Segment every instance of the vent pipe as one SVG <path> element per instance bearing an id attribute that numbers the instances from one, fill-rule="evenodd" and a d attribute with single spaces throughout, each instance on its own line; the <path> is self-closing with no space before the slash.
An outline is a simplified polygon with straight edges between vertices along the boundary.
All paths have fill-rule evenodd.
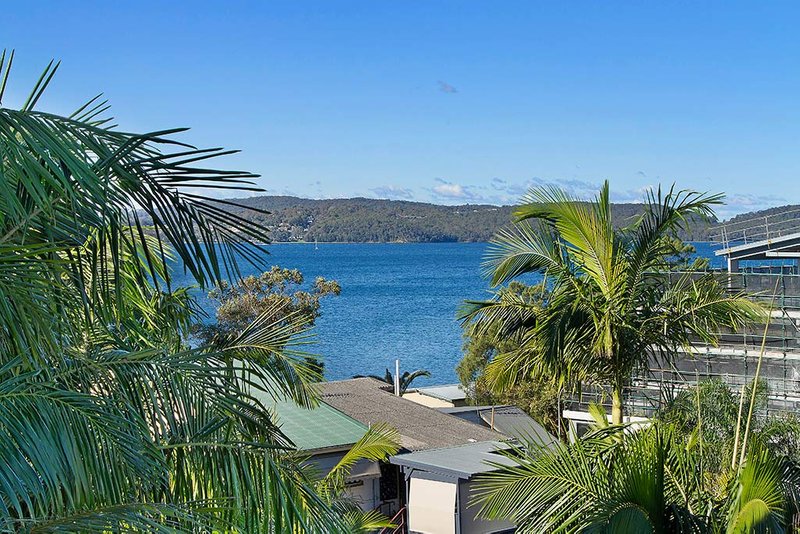
<path id="1" fill-rule="evenodd" d="M 395 362 L 394 386 L 394 392 L 396 396 L 401 396 L 400 387 L 400 364 L 399 359 L 396 359 Z"/>

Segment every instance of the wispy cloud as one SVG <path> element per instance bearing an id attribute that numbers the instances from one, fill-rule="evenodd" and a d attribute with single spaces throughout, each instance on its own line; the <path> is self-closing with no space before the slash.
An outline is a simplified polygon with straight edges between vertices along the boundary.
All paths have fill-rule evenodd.
<path id="1" fill-rule="evenodd" d="M 478 188 L 448 181 L 437 177 L 436 184 L 429 190 L 434 200 L 447 201 L 454 201 L 472 202 L 481 200 L 481 196 L 477 191 Z"/>
<path id="2" fill-rule="evenodd" d="M 459 198 L 473 202 L 492 204 L 514 204 L 520 202 L 530 190 L 537 187 L 550 186 L 558 187 L 574 198 L 588 200 L 595 198 L 601 188 L 601 181 L 592 181 L 573 178 L 564 179 L 535 177 L 524 180 L 509 180 L 494 176 L 487 185 L 462 185 L 438 179 L 439 184 L 431 190 L 437 197 L 454 199 Z M 647 185 L 637 188 L 620 190 L 614 189 L 612 183 L 611 197 L 613 202 L 622 203 L 639 203 L 644 202 L 647 193 L 653 186 Z"/>
<path id="3" fill-rule="evenodd" d="M 466 189 L 463 185 L 439 180 L 441 182 L 432 188 L 433 192 L 440 197 L 456 199 L 464 199 L 470 196 Z"/>
<path id="4" fill-rule="evenodd" d="M 453 94 L 458 93 L 458 91 L 455 87 L 444 81 L 439 80 L 437 83 L 438 83 L 439 90 L 445 93 L 449 94 Z"/>
<path id="5" fill-rule="evenodd" d="M 544 186 L 553 186 L 561 188 L 574 198 L 588 200 L 595 198 L 600 189 L 602 182 L 574 178 L 564 179 L 535 177 L 524 180 L 510 180 L 499 177 L 495 177 L 481 185 L 466 184 L 437 178 L 433 186 L 423 189 L 429 193 L 429 199 L 434 202 L 506 205 L 519 203 L 532 188 Z M 730 194 L 725 197 L 725 205 L 716 207 L 717 216 L 724 220 L 739 214 L 787 204 L 786 200 L 775 195 Z M 611 181 L 611 201 L 617 203 L 631 203 L 636 204 L 645 202 L 648 193 L 658 187 L 658 183 L 642 185 L 638 187 L 623 189 L 616 189 Z M 669 188 L 671 182 L 661 183 L 662 191 Z M 653 180 L 658 181 L 658 176 Z"/>
<path id="6" fill-rule="evenodd" d="M 739 194 L 735 193 L 726 195 L 725 200 L 725 205 L 717 207 L 715 210 L 719 218 L 725 220 L 739 214 L 753 211 L 757 211 L 769 208 L 781 206 L 788 204 L 785 198 L 774 195 Z"/>
<path id="7" fill-rule="evenodd" d="M 597 193 L 600 187 L 599 183 L 590 182 L 576 179 L 548 179 L 537 177 L 520 181 L 511 181 L 495 177 L 491 180 L 490 187 L 493 191 L 492 197 L 495 202 L 504 203 L 515 203 L 520 201 L 532 188 L 546 186 L 553 186 L 558 187 L 565 191 L 571 196 L 582 199 L 586 199 L 593 198 Z"/>
<path id="8" fill-rule="evenodd" d="M 392 185 L 385 185 L 376 187 L 369 190 L 370 193 L 375 196 L 382 199 L 399 200 L 410 200 L 414 199 L 414 194 L 412 190 L 408 188 L 403 188 Z"/>

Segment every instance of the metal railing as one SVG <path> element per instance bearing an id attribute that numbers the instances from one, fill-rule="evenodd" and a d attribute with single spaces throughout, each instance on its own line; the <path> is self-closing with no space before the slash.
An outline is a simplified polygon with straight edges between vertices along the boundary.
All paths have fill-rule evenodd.
<path id="1" fill-rule="evenodd" d="M 404 534 L 406 531 L 406 506 L 403 506 L 389 521 L 395 526 L 391 527 L 387 527 L 381 530 L 379 534 Z"/>
<path id="2" fill-rule="evenodd" d="M 800 208 L 774 214 L 745 220 L 737 222 L 729 222 L 716 227 L 712 232 L 712 240 L 722 244 L 723 248 L 727 248 L 733 245 L 744 244 L 771 239 L 785 235 L 800 232 Z"/>
<path id="3" fill-rule="evenodd" d="M 729 331 L 713 332 L 719 341 L 716 346 L 704 345 L 698 340 L 692 351 L 686 351 L 664 369 L 654 357 L 647 369 L 640 372 L 626 391 L 626 404 L 631 415 L 650 416 L 669 398 L 699 381 L 721 379 L 737 391 L 752 381 L 764 335 L 764 325 L 760 324 L 737 332 Z M 771 321 L 766 334 L 766 347 L 761 375 L 769 387 L 768 411 L 795 411 L 800 409 L 800 276 L 795 273 L 757 270 L 720 275 L 720 283 L 729 283 L 732 292 L 745 291 L 754 300 L 767 305 L 774 303 Z M 576 393 L 566 396 L 564 405 L 583 412 L 591 401 L 610 407 L 611 397 L 609 388 L 584 385 Z M 686 274 L 675 272 L 666 275 L 679 277 Z M 777 291 L 773 302 L 773 293 Z"/>
<path id="4" fill-rule="evenodd" d="M 652 375 L 648 378 L 637 378 L 625 391 L 624 400 L 628 416 L 652 417 L 672 398 L 693 386 L 698 382 L 715 379 L 722 380 L 737 392 L 751 383 L 753 377 L 732 373 L 700 373 L 690 376 L 670 370 L 662 376 Z M 800 406 L 800 379 L 776 379 L 765 379 L 769 387 L 766 407 L 762 410 L 766 413 L 796 412 Z M 566 397 L 563 402 L 564 409 L 579 411 L 587 411 L 590 404 L 598 404 L 610 411 L 611 405 L 611 393 L 608 388 L 584 385 L 580 391 Z"/>

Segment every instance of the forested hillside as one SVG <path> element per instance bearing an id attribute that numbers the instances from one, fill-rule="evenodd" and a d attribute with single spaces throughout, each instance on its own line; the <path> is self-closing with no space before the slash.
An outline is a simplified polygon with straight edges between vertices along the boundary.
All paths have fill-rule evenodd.
<path id="1" fill-rule="evenodd" d="M 361 198 L 316 200 L 285 196 L 261 196 L 235 200 L 242 205 L 271 212 L 267 215 L 243 208 L 227 208 L 249 219 L 257 220 L 270 228 L 271 240 L 278 242 L 296 241 L 343 242 L 488 242 L 498 229 L 510 223 L 513 206 L 471 205 L 447 206 L 415 202 L 383 200 Z M 615 225 L 626 225 L 641 209 L 641 204 L 614 204 Z M 707 223 L 695 224 L 685 239 L 704 239 L 708 234 Z"/>

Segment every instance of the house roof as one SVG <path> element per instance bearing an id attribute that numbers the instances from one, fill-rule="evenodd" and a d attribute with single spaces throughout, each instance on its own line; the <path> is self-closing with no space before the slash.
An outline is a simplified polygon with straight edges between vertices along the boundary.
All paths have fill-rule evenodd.
<path id="1" fill-rule="evenodd" d="M 557 438 L 548 432 L 545 428 L 519 408 L 515 406 L 469 406 L 467 407 L 445 408 L 438 408 L 438 410 L 461 418 L 476 424 L 482 424 L 494 429 L 503 434 L 524 442 L 531 441 L 544 446 L 552 447 L 558 442 Z"/>
<path id="2" fill-rule="evenodd" d="M 455 446 L 473 442 L 498 441 L 505 439 L 503 435 L 453 416 L 394 395 L 385 389 L 386 384 L 370 377 L 320 383 L 320 388 L 323 400 L 338 410 L 368 426 L 380 422 L 388 423 L 397 429 L 401 436 L 401 444 L 405 449 L 413 451 Z"/>
<path id="3" fill-rule="evenodd" d="M 418 393 L 441 400 L 453 403 L 459 401 L 465 401 L 468 395 L 460 384 L 447 384 L 449 385 L 434 386 L 419 388 L 415 389 Z"/>
<path id="4" fill-rule="evenodd" d="M 495 471 L 499 468 L 489 462 L 504 465 L 515 465 L 514 460 L 497 452 L 509 449 L 510 445 L 499 442 L 477 442 L 454 447 L 441 448 L 396 455 L 390 458 L 390 463 L 404 467 L 464 479 L 468 479 L 477 474 Z"/>
<path id="5" fill-rule="evenodd" d="M 313 409 L 306 409 L 290 401 L 278 402 L 275 407 L 279 427 L 299 450 L 306 452 L 316 452 L 348 448 L 357 442 L 368 431 L 366 426 L 323 402 Z"/>

